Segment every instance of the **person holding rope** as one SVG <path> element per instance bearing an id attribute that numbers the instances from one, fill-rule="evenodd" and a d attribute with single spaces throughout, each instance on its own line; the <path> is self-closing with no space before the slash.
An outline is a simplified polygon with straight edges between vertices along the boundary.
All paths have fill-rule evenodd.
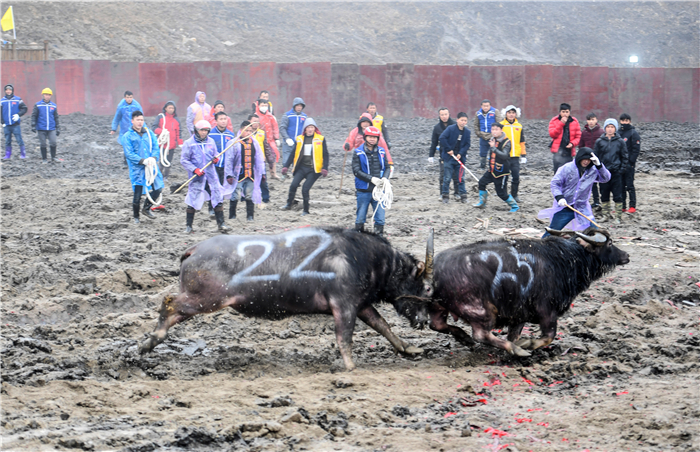
<path id="1" fill-rule="evenodd" d="M 170 168 L 175 149 L 178 145 L 182 145 L 180 123 L 177 115 L 175 102 L 171 101 L 167 101 L 164 106 L 162 112 L 157 116 L 152 128 L 158 138 L 158 141 L 161 152 L 159 164 L 159 168 L 163 176 L 166 182 L 170 172 Z"/>
<path id="2" fill-rule="evenodd" d="M 289 167 L 293 164 L 293 179 L 289 189 L 287 204 L 281 210 L 291 210 L 298 187 L 305 178 L 304 184 L 302 188 L 303 204 L 302 216 L 309 215 L 310 190 L 320 175 L 327 178 L 329 156 L 325 137 L 320 134 L 313 118 L 306 118 L 303 134 L 296 137 L 295 153 L 290 153 L 281 173 L 286 176 Z"/>
<path id="3" fill-rule="evenodd" d="M 202 119 L 194 124 L 194 134 L 183 143 L 180 162 L 188 172 L 188 177 L 198 176 L 188 185 L 188 193 L 185 201 L 187 205 L 186 214 L 186 233 L 194 233 L 193 226 L 195 212 L 201 209 L 206 200 L 210 200 L 213 206 L 219 232 L 227 233 L 231 228 L 225 225 L 223 213 L 223 189 L 219 181 L 216 171 L 212 165 L 201 169 L 211 161 L 214 165 L 219 162 L 216 144 L 213 139 L 209 137 L 210 125 L 206 120 Z M 209 185 L 210 193 L 204 189 L 207 184 Z"/>
<path id="4" fill-rule="evenodd" d="M 140 212 L 150 219 L 154 219 L 155 215 L 150 210 L 151 206 L 159 204 L 161 200 L 161 192 L 164 185 L 162 174 L 158 167 L 159 151 L 158 142 L 155 134 L 145 126 L 144 114 L 140 111 L 133 111 L 132 116 L 132 127 L 121 136 L 121 140 L 129 170 L 129 174 L 134 193 L 132 205 L 133 209 L 134 223 L 140 224 Z M 140 209 L 140 200 L 145 188 L 146 198 L 142 209 Z"/>
<path id="5" fill-rule="evenodd" d="M 510 212 L 517 212 L 519 207 L 513 196 L 508 194 L 508 177 L 511 173 L 510 167 L 511 161 L 510 153 L 511 153 L 512 142 L 503 131 L 504 124 L 496 123 L 491 124 L 491 136 L 489 152 L 487 155 L 487 171 L 481 178 L 478 185 L 479 191 L 479 201 L 473 206 L 483 208 L 486 203 L 488 195 L 486 187 L 489 183 L 493 183 L 496 189 L 497 195 L 511 207 Z"/>
<path id="6" fill-rule="evenodd" d="M 455 172 L 459 174 L 458 183 L 458 191 L 460 196 L 460 200 L 463 204 L 467 202 L 467 195 L 464 182 L 460 166 L 466 164 L 467 153 L 471 144 L 471 132 L 467 129 L 468 119 L 467 113 L 459 112 L 457 116 L 457 123 L 452 125 L 448 126 L 440 136 L 439 140 L 441 153 L 441 157 L 444 162 L 444 176 L 442 184 L 442 203 L 449 203 L 449 186 Z"/>
<path id="7" fill-rule="evenodd" d="M 352 165 L 355 181 L 357 205 L 355 226 L 355 230 L 363 232 L 369 206 L 371 203 L 374 214 L 374 233 L 383 237 L 385 221 L 385 209 L 383 204 L 373 197 L 373 192 L 377 187 L 380 191 L 384 184 L 389 182 L 389 167 L 385 149 L 377 145 L 382 132 L 377 127 L 371 126 L 364 129 L 364 143 L 355 149 L 353 156 Z"/>
<path id="8" fill-rule="evenodd" d="M 225 172 L 225 182 L 223 188 L 224 197 L 230 198 L 229 219 L 235 219 L 237 204 L 240 199 L 245 199 L 246 205 L 247 221 L 254 221 L 254 204 L 262 205 L 261 184 L 265 171 L 265 162 L 262 147 L 256 136 L 250 121 L 246 120 L 242 122 L 238 137 L 238 141 L 233 145 L 233 149 L 227 152 Z"/>
<path id="9" fill-rule="evenodd" d="M 564 164 L 555 175 L 550 184 L 551 192 L 554 198 L 553 207 L 539 212 L 537 217 L 544 218 L 551 218 L 549 228 L 554 230 L 571 229 L 575 231 L 582 230 L 594 225 L 590 220 L 595 221 L 589 201 L 592 188 L 595 183 L 607 183 L 611 177 L 611 173 L 589 147 L 581 147 L 578 151 L 574 161 Z M 549 236 L 547 231 L 541 238 Z"/>

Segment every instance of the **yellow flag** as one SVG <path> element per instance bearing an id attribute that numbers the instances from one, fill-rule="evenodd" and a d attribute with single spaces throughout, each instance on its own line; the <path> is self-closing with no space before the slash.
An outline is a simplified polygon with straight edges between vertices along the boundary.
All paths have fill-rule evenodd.
<path id="1" fill-rule="evenodd" d="M 13 7 L 11 5 L 5 13 L 0 21 L 0 26 L 1 24 L 2 31 L 7 31 L 15 28 L 14 23 L 13 11 Z"/>

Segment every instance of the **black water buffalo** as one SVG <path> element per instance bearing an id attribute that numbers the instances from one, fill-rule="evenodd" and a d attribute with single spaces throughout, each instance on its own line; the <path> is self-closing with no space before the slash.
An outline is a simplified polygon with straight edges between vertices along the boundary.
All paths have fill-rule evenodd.
<path id="1" fill-rule="evenodd" d="M 583 232 L 547 230 L 554 235 L 543 239 L 505 239 L 458 246 L 439 253 L 435 258 L 434 291 L 434 302 L 431 308 L 431 329 L 451 335 L 466 345 L 473 344 L 472 338 L 459 327 L 447 324 L 447 317 L 450 313 L 471 325 L 474 339 L 503 349 L 518 356 L 529 356 L 527 349 L 533 350 L 550 344 L 556 335 L 557 319 L 569 309 L 574 298 L 589 287 L 591 283 L 616 267 L 629 263 L 629 255 L 613 245 L 608 233 L 590 229 Z M 536 339 L 519 338 L 525 323 L 535 323 L 540 325 L 542 336 Z M 507 340 L 494 337 L 491 330 L 508 326 Z M 563 239 L 564 234 L 573 236 Z"/>
<path id="2" fill-rule="evenodd" d="M 337 342 L 347 370 L 355 369 L 351 354 L 353 329 L 357 317 L 388 339 L 397 351 L 409 354 L 417 354 L 423 351 L 396 337 L 373 305 L 381 301 L 391 303 L 400 314 L 408 318 L 415 327 L 428 322 L 432 291 L 432 230 L 428 243 L 426 264 L 418 261 L 412 256 L 395 249 L 383 237 L 339 228 L 301 228 L 277 235 L 235 236 L 219 235 L 189 248 L 181 257 L 180 294 L 166 296 L 162 304 L 157 329 L 138 347 L 141 353 L 149 352 L 166 338 L 170 327 L 195 315 L 214 312 L 229 306 L 246 315 L 274 319 L 297 314 L 325 314 L 334 316 Z"/>

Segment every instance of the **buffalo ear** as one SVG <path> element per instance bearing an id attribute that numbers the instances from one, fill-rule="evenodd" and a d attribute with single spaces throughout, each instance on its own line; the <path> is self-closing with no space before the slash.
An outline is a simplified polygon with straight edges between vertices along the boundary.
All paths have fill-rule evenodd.
<path id="1" fill-rule="evenodd" d="M 413 271 L 413 276 L 417 279 L 419 279 L 424 272 L 425 270 L 425 264 L 422 262 L 418 262 L 415 269 Z"/>

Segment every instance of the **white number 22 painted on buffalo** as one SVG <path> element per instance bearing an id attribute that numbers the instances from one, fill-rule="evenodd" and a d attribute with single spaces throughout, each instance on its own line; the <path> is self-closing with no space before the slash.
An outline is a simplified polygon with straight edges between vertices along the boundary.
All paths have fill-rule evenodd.
<path id="1" fill-rule="evenodd" d="M 303 270 L 309 263 L 329 246 L 332 241 L 332 237 L 324 231 L 312 229 L 300 229 L 283 234 L 285 241 L 285 246 L 288 248 L 292 247 L 295 241 L 300 238 L 316 236 L 320 238 L 319 243 L 315 250 L 311 253 L 296 267 L 289 272 L 288 276 L 293 279 L 304 278 L 314 278 L 328 280 L 334 279 L 336 275 L 334 272 L 324 272 Z M 270 239 L 259 238 L 259 239 L 240 242 L 237 247 L 237 254 L 241 257 L 245 257 L 245 249 L 252 246 L 260 246 L 264 248 L 262 255 L 250 266 L 242 271 L 233 276 L 229 284 L 236 285 L 250 282 L 267 281 L 276 281 L 281 278 L 281 274 L 276 274 L 247 276 L 264 262 L 270 255 L 274 249 L 275 243 Z"/>

